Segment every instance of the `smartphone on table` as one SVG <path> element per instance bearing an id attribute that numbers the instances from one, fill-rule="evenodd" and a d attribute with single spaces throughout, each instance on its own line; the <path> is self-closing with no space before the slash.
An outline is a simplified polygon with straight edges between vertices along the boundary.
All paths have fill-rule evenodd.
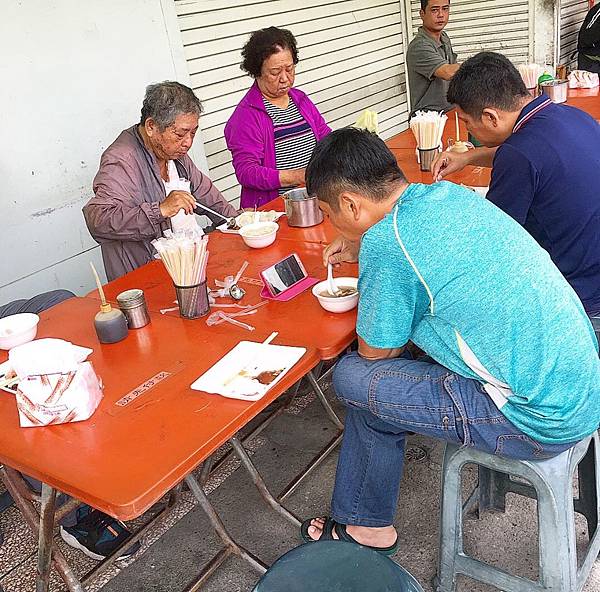
<path id="1" fill-rule="evenodd" d="M 260 274 L 264 285 L 268 295 L 274 298 L 280 297 L 287 293 L 294 296 L 304 290 L 318 281 L 308 277 L 308 275 L 298 255 L 294 253 L 262 271 Z"/>

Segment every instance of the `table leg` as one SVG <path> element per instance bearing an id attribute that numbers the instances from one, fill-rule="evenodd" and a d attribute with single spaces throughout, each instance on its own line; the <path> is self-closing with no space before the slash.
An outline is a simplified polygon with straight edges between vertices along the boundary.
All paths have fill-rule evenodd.
<path id="1" fill-rule="evenodd" d="M 265 483 L 262 477 L 256 468 L 242 444 L 235 435 L 230 441 L 237 455 L 245 468 L 250 475 L 259 492 L 263 498 L 272 508 L 296 527 L 300 526 L 301 521 L 281 504 L 270 492 Z"/>
<path id="2" fill-rule="evenodd" d="M 312 370 L 307 375 L 308 379 L 312 386 L 315 393 L 330 419 L 336 427 L 342 430 L 344 426 L 342 422 L 333 409 L 326 397 L 317 380 Z"/>
<path id="3" fill-rule="evenodd" d="M 53 539 L 54 517 L 56 501 L 56 490 L 43 483 L 42 484 L 40 520 L 40 526 L 38 536 L 38 548 L 37 569 L 36 592 L 47 592 L 49 585 Z"/>
<path id="4" fill-rule="evenodd" d="M 40 536 L 40 533 L 43 528 L 41 517 L 36 510 L 31 501 L 32 496 L 28 486 L 19 472 L 9 467 L 5 466 L 0 469 L 0 474 L 7 489 L 10 493 L 26 522 L 35 535 Z M 52 550 L 51 555 L 54 566 L 67 586 L 69 592 L 84 592 L 84 588 L 63 555 L 58 548 L 54 547 Z M 48 512 L 47 517 L 48 522 L 53 525 L 55 517 L 54 511 L 49 512 L 50 507 L 47 503 Z M 39 558 L 40 553 L 38 548 L 38 567 L 40 564 Z M 44 590 L 44 588 L 36 588 L 36 590 Z M 47 498 L 49 503 L 51 495 Z"/>
<path id="5" fill-rule="evenodd" d="M 313 473 L 315 469 L 319 467 L 324 460 L 329 456 L 342 441 L 343 432 L 340 432 L 330 440 L 326 445 L 296 477 L 279 493 L 278 498 L 281 502 L 285 501 L 301 484 L 307 477 Z"/>
<path id="6" fill-rule="evenodd" d="M 206 495 L 194 477 L 190 474 L 185 479 L 185 481 L 191 491 L 196 498 L 209 519 L 213 528 L 225 546 L 204 568 L 200 573 L 197 579 L 186 587 L 186 592 L 193 592 L 199 589 L 206 580 L 225 560 L 229 555 L 233 554 L 237 555 L 248 563 L 257 571 L 261 574 L 265 573 L 267 565 L 235 541 L 228 532 L 219 516 L 208 499 Z"/>

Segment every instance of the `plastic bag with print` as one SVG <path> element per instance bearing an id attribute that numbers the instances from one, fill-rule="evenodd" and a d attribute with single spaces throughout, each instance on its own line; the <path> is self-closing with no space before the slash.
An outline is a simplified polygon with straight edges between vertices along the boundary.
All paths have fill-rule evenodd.
<path id="1" fill-rule="evenodd" d="M 66 341 L 54 339 L 41 339 L 13 348 L 9 354 L 9 362 L 19 378 L 15 395 L 21 427 L 31 427 L 51 425 L 86 420 L 94 413 L 102 398 L 102 382 L 96 374 L 91 362 L 85 360 L 92 350 L 76 346 Z"/>

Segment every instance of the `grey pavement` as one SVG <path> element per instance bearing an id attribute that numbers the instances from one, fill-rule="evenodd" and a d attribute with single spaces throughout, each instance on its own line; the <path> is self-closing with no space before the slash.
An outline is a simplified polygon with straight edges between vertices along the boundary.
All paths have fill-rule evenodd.
<path id="1" fill-rule="evenodd" d="M 113 570 L 91 589 L 105 592 L 173 592 L 182 590 L 211 556 L 221 547 L 202 510 L 196 506 L 189 492 L 184 495 L 167 524 L 159 525 L 147 537 L 143 548 L 126 568 Z M 409 438 L 406 463 L 395 524 L 399 533 L 400 547 L 394 559 L 417 578 L 426 592 L 432 592 L 431 582 L 436 570 L 440 497 L 440 476 L 443 444 L 430 439 L 414 436 Z M 268 564 L 301 542 L 298 531 L 264 504 L 245 471 L 233 460 L 208 483 L 209 497 L 233 536 Z M 304 396 L 299 405 L 279 417 L 249 446 L 255 463 L 274 493 L 280 491 L 336 432 L 318 402 Z M 482 520 L 465 520 L 465 550 L 474 556 L 519 575 L 535 577 L 537 570 L 537 526 L 535 502 L 510 494 L 506 514 L 487 513 Z M 286 502 L 290 510 L 302 518 L 328 513 L 338 454 L 333 454 Z M 5 549 L 0 549 L 0 582 L 7 592 L 31 591 L 35 569 L 34 541 L 20 525 L 16 536 L 10 535 L 8 548 L 18 547 L 20 564 L 15 568 Z M 208 581 L 203 588 L 206 592 L 250 592 L 258 580 L 257 574 L 238 558 L 230 558 Z M 458 592 L 490 592 L 497 589 L 463 578 L 458 585 Z M 597 563 L 584 592 L 598 592 L 600 588 L 600 562 Z M 475 481 L 474 467 L 466 467 L 465 472 L 465 497 Z M 578 541 L 584 543 L 588 533 L 582 519 L 578 524 Z M 53 592 L 64 589 L 54 577 Z M 90 566 L 89 562 L 82 561 L 79 573 Z M 19 519 L 12 508 L 11 521 Z M 69 555 L 70 560 L 79 560 L 76 553 Z"/>

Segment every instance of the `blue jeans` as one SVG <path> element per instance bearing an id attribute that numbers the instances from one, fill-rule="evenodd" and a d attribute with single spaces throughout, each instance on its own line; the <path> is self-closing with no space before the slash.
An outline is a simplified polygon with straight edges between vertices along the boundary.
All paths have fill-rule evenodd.
<path id="1" fill-rule="evenodd" d="M 366 361 L 356 353 L 351 353 L 340 360 L 334 372 L 333 382 L 337 397 L 347 406 L 344 435 L 339 457 L 332 503 L 332 518 L 343 524 L 378 527 L 391 525 L 396 511 L 404 458 L 406 432 L 411 431 L 461 445 L 474 447 L 489 453 L 520 459 L 542 459 L 557 455 L 575 444 L 548 445 L 539 443 L 523 433 L 510 423 L 497 408 L 478 381 L 461 377 L 428 358 L 414 360 L 407 357 L 376 361 Z"/>

